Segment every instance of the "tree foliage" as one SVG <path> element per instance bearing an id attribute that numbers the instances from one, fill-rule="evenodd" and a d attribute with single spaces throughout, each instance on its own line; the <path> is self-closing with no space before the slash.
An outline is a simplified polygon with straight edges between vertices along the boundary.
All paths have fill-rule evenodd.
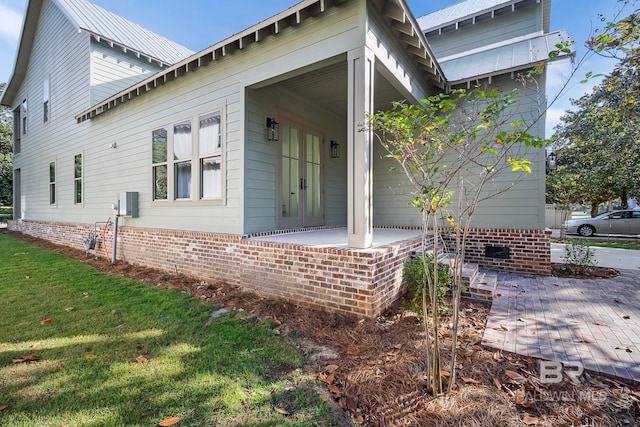
<path id="1" fill-rule="evenodd" d="M 592 92 L 572 101 L 575 110 L 565 112 L 555 132 L 559 168 L 547 181 L 547 198 L 557 202 L 560 198 L 572 203 L 590 202 L 593 215 L 597 214 L 598 204 L 620 197 L 625 208 L 628 197 L 640 195 L 640 170 L 638 166 L 640 158 L 640 109 L 637 100 L 640 89 L 640 74 L 638 70 L 640 63 L 640 40 L 639 13 L 637 9 L 628 16 L 617 21 L 607 23 L 603 32 L 587 42 L 588 47 L 599 54 L 621 60 L 611 73 Z M 566 188 L 574 185 L 574 189 Z"/>
<path id="2" fill-rule="evenodd" d="M 12 180 L 13 176 L 12 157 L 12 118 L 9 109 L 0 105 L 0 205 L 10 206 L 12 203 Z M 5 83 L 0 83 L 0 94 L 4 93 Z"/>

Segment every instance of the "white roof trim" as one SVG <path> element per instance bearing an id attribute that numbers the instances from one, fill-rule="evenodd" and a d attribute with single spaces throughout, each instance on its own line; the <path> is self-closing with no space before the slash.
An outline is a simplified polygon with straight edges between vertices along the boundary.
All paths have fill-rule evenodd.
<path id="1" fill-rule="evenodd" d="M 323 13 L 330 7 L 339 5 L 349 0 L 305 0 L 280 13 L 205 49 L 183 60 L 112 96 L 81 112 L 75 116 L 77 123 L 92 119 L 98 115 L 111 109 L 127 101 L 197 68 L 230 54 L 237 50 L 241 50 L 251 44 L 260 42 L 268 36 L 280 33 L 284 28 L 298 25 L 308 18 Z M 446 83 L 443 73 L 428 45 L 424 34 L 420 31 L 416 31 L 414 37 L 418 38 L 419 48 L 407 47 L 408 51 L 415 55 L 416 61 L 423 64 L 423 68 L 433 74 L 432 79 L 438 84 L 442 86 Z M 400 7 L 403 19 L 418 30 L 419 28 L 404 0 L 386 0 Z"/>

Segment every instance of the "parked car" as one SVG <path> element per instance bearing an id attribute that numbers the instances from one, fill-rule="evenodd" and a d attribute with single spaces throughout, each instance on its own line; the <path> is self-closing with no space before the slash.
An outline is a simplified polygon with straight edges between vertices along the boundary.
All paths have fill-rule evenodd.
<path id="1" fill-rule="evenodd" d="M 635 209 L 631 210 L 622 210 L 610 212 L 591 218 L 584 218 L 574 219 L 566 221 L 564 225 L 567 233 L 572 234 L 578 234 L 582 236 L 587 237 L 597 234 L 613 234 L 636 235 L 640 235 L 640 210 Z"/>

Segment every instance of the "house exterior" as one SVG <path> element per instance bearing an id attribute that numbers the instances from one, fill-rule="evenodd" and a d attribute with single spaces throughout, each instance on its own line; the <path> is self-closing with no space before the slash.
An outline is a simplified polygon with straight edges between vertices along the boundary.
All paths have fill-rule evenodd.
<path id="1" fill-rule="evenodd" d="M 402 281 L 402 263 L 419 242 L 420 213 L 406 205 L 412 196 L 401 191 L 405 177 L 391 170 L 372 134 L 361 129 L 366 113 L 388 108 L 393 100 L 406 99 L 413 103 L 433 94 L 480 79 L 509 88 L 514 85 L 513 75 L 548 57 L 549 41 L 563 36 L 548 34 L 549 0 L 468 0 L 462 9 L 446 10 L 416 20 L 404 0 L 306 0 L 196 54 L 85 0 L 29 0 L 14 72 L 1 101 L 14 111 L 14 217 L 10 229 L 83 249 L 88 234 L 103 228 L 105 248 L 114 240 L 114 224 L 96 224 L 118 216 L 116 258 L 156 268 L 239 284 L 265 294 L 284 297 L 309 306 L 364 316 L 376 316 L 398 297 Z M 544 152 L 530 151 L 535 171 L 514 191 L 497 198 L 480 211 L 469 255 L 484 266 L 531 273 L 550 274 L 549 236 L 544 230 Z M 345 245 L 284 243 L 268 238 L 299 230 L 333 230 L 345 227 Z M 490 259 L 483 256 L 485 245 L 510 247 L 510 259 Z M 514 60 L 494 63 L 495 67 L 464 67 L 470 60 L 481 64 L 483 56 L 506 57 L 510 51 Z M 376 245 L 373 233 L 398 229 L 398 238 Z"/>

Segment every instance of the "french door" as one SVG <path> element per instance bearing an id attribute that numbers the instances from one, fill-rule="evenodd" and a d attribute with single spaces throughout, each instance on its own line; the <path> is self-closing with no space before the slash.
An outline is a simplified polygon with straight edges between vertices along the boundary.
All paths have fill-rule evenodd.
<path id="1" fill-rule="evenodd" d="M 284 120 L 280 121 L 280 207 L 280 228 L 293 228 L 322 225 L 324 224 L 323 170 L 323 147 L 324 143 L 322 133 L 310 127 Z"/>

